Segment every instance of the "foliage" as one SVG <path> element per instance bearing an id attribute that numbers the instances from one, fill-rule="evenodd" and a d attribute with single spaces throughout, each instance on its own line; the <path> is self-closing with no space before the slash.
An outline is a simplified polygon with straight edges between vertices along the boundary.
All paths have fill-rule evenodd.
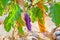
<path id="1" fill-rule="evenodd" d="M 32 4 L 34 5 L 35 4 L 39 2 L 41 0 L 34 0 Z"/>
<path id="2" fill-rule="evenodd" d="M 0 15 L 2 15 L 4 11 L 5 7 L 6 7 L 10 0 L 0 0 Z"/>
<path id="3" fill-rule="evenodd" d="M 4 28 L 8 32 L 9 32 L 12 26 L 14 28 L 14 21 L 16 21 L 19 22 L 21 25 L 18 26 L 17 28 L 20 34 L 21 33 L 23 35 L 25 33 L 23 32 L 22 26 L 27 26 L 28 25 L 28 27 L 27 27 L 28 28 L 28 27 L 31 27 L 31 25 L 29 25 L 30 24 L 30 22 L 34 23 L 35 21 L 38 21 L 38 24 L 39 24 L 41 30 L 43 30 L 44 29 L 45 30 L 45 25 L 44 24 L 45 21 L 44 20 L 45 19 L 45 16 L 44 16 L 46 12 L 48 12 L 48 8 L 47 5 L 44 4 L 47 1 L 48 1 L 48 4 L 50 5 L 50 9 L 49 10 L 50 10 L 50 12 L 48 16 L 50 16 L 52 18 L 52 21 L 55 23 L 56 26 L 58 27 L 60 25 L 60 19 L 59 18 L 60 18 L 60 2 L 56 3 L 53 2 L 53 0 L 28 0 L 28 2 L 26 0 L 24 0 L 24 4 L 22 3 L 22 1 L 21 2 L 19 0 L 0 0 L 0 16 L 2 16 L 3 13 L 5 9 L 5 8 L 8 9 L 8 16 L 6 17 L 4 21 Z M 25 22 L 22 20 L 21 14 L 22 12 L 26 12 L 28 16 L 27 18 L 25 14 L 23 19 L 25 20 Z M 29 24 L 26 22 L 29 21 Z M 22 3 L 22 4 L 19 4 L 19 3 Z M 24 5 L 23 7 L 22 5 Z M 21 9 L 21 8 L 23 8 Z M 29 19 L 29 18 L 31 18 Z M 18 2 L 17 1 L 18 1 Z M 29 4 L 30 3 L 30 4 Z M 7 7 L 7 8 L 6 7 Z M 16 24 L 15 25 L 16 25 Z"/>
<path id="4" fill-rule="evenodd" d="M 5 6 L 6 6 L 10 0 L 0 0 L 0 1 L 4 7 Z"/>
<path id="5" fill-rule="evenodd" d="M 48 7 L 45 5 L 43 6 L 46 12 L 48 12 Z"/>
<path id="6" fill-rule="evenodd" d="M 42 23 L 41 17 L 42 19 L 42 10 L 40 10 L 40 9 L 36 7 L 32 7 L 29 11 L 28 9 L 28 12 L 30 16 L 32 22 L 33 22 L 37 21 L 38 17 L 41 21 Z"/>
<path id="7" fill-rule="evenodd" d="M 22 27 L 18 26 L 18 32 L 22 35 L 24 35 L 24 31 L 23 31 Z"/>
<path id="8" fill-rule="evenodd" d="M 8 17 L 5 18 L 4 23 L 4 27 L 7 32 L 9 32 L 11 28 L 11 27 L 16 19 L 20 16 L 20 14 L 22 11 L 20 7 L 19 8 L 18 4 L 15 4 L 12 10 L 9 14 Z"/>
<path id="9" fill-rule="evenodd" d="M 60 3 L 55 3 L 56 4 L 52 4 L 50 7 L 50 14 L 49 14 L 52 18 L 52 20 L 58 28 L 59 24 L 60 26 Z"/>

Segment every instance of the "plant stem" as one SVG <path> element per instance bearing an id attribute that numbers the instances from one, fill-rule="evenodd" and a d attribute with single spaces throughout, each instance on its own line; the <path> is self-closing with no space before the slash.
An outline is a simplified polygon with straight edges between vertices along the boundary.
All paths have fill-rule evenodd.
<path id="1" fill-rule="evenodd" d="M 40 27 L 41 31 L 42 32 L 46 32 L 45 23 L 45 10 L 43 6 L 44 4 L 43 0 L 39 0 L 41 1 L 38 3 L 37 2 L 37 7 L 41 9 L 43 13 L 41 14 L 43 14 L 42 21 L 43 19 L 43 24 L 41 23 L 39 23 L 40 22 L 38 18 L 39 29 Z M 41 25 L 42 24 L 42 27 Z"/>
<path id="2" fill-rule="evenodd" d="M 13 29 L 12 36 L 11 40 L 14 40 L 14 31 Z"/>

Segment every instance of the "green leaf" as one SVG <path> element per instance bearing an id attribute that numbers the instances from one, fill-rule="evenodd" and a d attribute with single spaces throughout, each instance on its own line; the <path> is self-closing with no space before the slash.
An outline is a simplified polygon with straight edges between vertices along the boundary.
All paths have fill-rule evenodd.
<path id="1" fill-rule="evenodd" d="M 0 1 L 0 15 L 1 17 L 3 13 L 3 9 L 4 9 L 2 4 L 1 3 Z"/>
<path id="2" fill-rule="evenodd" d="M 46 2 L 48 0 L 43 0 L 41 1 Z"/>
<path id="3" fill-rule="evenodd" d="M 18 26 L 18 32 L 22 35 L 24 35 L 24 31 L 23 31 L 22 27 Z"/>
<path id="4" fill-rule="evenodd" d="M 0 16 L 1 16 L 3 12 L 3 9 L 0 5 Z"/>
<path id="5" fill-rule="evenodd" d="M 50 7 L 50 14 L 49 15 L 51 16 L 52 20 L 58 28 L 59 24 L 60 26 L 60 4 L 58 3 L 54 4 L 53 3 Z"/>
<path id="6" fill-rule="evenodd" d="M 28 2 L 24 2 L 24 7 L 28 7 Z"/>
<path id="7" fill-rule="evenodd" d="M 20 15 L 16 21 L 22 24 L 22 26 L 26 26 L 25 25 L 21 17 L 21 13 Z"/>
<path id="8" fill-rule="evenodd" d="M 37 12 L 38 19 L 40 19 L 40 22 L 43 24 L 42 16 L 43 18 L 42 10 L 38 9 L 40 10 Z"/>
<path id="9" fill-rule="evenodd" d="M 8 4 L 9 0 L 0 0 L 1 3 L 5 6 Z"/>
<path id="10" fill-rule="evenodd" d="M 48 12 L 48 8 L 45 4 L 44 7 L 44 8 L 46 12 Z"/>
<path id="11" fill-rule="evenodd" d="M 19 8 L 18 4 L 14 4 L 13 6 L 14 6 L 12 11 L 9 13 L 8 17 L 5 18 L 4 23 L 4 27 L 7 32 L 9 32 L 11 28 L 11 27 L 13 24 L 16 19 L 17 21 L 17 19 L 20 15 L 20 14 L 22 11 L 20 7 Z"/>
<path id="12" fill-rule="evenodd" d="M 29 11 L 28 9 L 28 14 L 29 14 L 32 22 L 34 22 L 39 18 L 42 24 L 42 12 L 39 8 L 35 7 L 32 7 Z"/>
<path id="13" fill-rule="evenodd" d="M 34 5 L 40 1 L 41 0 L 34 0 L 32 4 L 33 5 Z"/>
<path id="14" fill-rule="evenodd" d="M 30 8 L 32 9 L 28 10 L 28 14 L 29 14 L 32 22 L 35 22 L 37 20 L 37 16 L 36 15 L 37 11 L 36 8 L 32 7 L 34 8 Z"/>

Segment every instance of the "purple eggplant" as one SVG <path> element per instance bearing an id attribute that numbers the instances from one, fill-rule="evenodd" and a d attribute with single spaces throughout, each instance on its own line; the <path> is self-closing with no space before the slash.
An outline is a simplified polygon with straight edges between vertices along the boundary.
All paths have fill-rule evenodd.
<path id="1" fill-rule="evenodd" d="M 28 14 L 25 14 L 25 19 L 26 25 L 28 30 L 31 31 L 31 29 L 30 18 Z"/>

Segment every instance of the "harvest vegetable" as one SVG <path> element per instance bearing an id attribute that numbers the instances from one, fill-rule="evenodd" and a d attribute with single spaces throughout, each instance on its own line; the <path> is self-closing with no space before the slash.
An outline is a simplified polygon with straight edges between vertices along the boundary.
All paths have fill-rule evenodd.
<path id="1" fill-rule="evenodd" d="M 31 31 L 31 29 L 30 18 L 28 14 L 25 14 L 25 19 L 26 25 L 28 30 Z"/>

